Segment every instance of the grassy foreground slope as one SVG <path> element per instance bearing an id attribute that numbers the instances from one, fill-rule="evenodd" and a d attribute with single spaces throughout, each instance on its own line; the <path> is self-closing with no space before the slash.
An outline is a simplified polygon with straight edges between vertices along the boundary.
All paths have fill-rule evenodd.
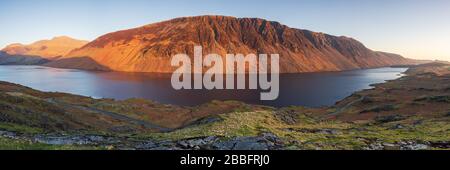
<path id="1" fill-rule="evenodd" d="M 160 150 L 175 149 L 374 149 L 450 149 L 450 65 L 441 63 L 433 63 L 410 68 L 402 78 L 375 85 L 373 89 L 357 92 L 331 107 L 317 108 L 308 108 L 296 106 L 284 108 L 274 108 L 250 105 L 232 101 L 215 101 L 194 107 L 184 107 L 160 104 L 142 99 L 132 99 L 121 101 L 106 99 L 96 99 L 68 94 L 42 92 L 18 85 L 5 82 L 0 82 L 0 149 L 156 149 Z"/>

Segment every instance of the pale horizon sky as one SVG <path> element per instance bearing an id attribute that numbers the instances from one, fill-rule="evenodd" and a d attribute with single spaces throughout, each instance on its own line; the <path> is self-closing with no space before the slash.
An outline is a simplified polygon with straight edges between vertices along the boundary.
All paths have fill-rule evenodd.
<path id="1" fill-rule="evenodd" d="M 365 44 L 368 48 L 378 51 L 397 53 L 409 58 L 422 59 L 436 59 L 450 61 L 450 1 L 446 0 L 310 0 L 280 0 L 276 1 L 262 0 L 166 0 L 163 1 L 137 0 L 44 0 L 37 1 L 22 0 L 0 0 L 0 49 L 11 43 L 28 44 L 38 40 L 47 39 L 57 36 L 66 35 L 77 39 L 92 40 L 107 33 L 136 27 L 156 22 L 184 16 L 213 15 L 222 15 L 240 17 L 254 17 L 277 21 L 290 27 L 310 30 L 338 36 L 346 36 L 355 38 Z"/>

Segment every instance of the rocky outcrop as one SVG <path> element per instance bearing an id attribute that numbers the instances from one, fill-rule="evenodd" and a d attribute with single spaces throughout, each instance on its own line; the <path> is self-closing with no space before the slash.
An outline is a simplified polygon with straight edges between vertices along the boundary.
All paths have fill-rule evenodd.
<path id="1" fill-rule="evenodd" d="M 55 134 L 38 134 L 34 135 L 11 132 L 0 130 L 0 137 L 37 143 L 52 145 L 83 145 L 87 146 L 91 145 L 100 146 L 103 148 L 126 150 L 134 149 L 141 150 L 220 150 L 278 150 L 284 147 L 283 141 L 273 134 L 267 133 L 252 137 L 237 137 L 230 139 L 222 137 L 212 136 L 188 139 L 177 140 L 167 140 L 161 141 L 153 140 L 131 139 L 124 137 L 97 135 L 77 135 Z"/>
<path id="2" fill-rule="evenodd" d="M 276 22 L 255 18 L 239 18 L 223 16 L 200 16 L 196 17 L 185 17 L 152 24 L 137 28 L 110 33 L 100 37 L 81 48 L 71 52 L 59 60 L 47 64 L 48 66 L 87 69 L 111 70 L 133 72 L 173 72 L 176 68 L 170 66 L 170 60 L 173 55 L 180 53 L 186 53 L 193 57 L 193 46 L 201 45 L 205 53 L 216 53 L 224 56 L 228 53 L 255 54 L 271 54 L 275 53 L 280 54 L 280 71 L 285 73 L 350 70 L 355 69 L 410 64 L 413 60 L 406 59 L 399 55 L 373 51 L 367 48 L 361 43 L 351 38 L 333 36 L 327 34 L 292 28 Z M 80 57 L 93 59 L 92 63 L 81 64 L 74 62 L 67 62 L 71 59 Z M 96 64 L 102 67 L 91 67 Z"/>

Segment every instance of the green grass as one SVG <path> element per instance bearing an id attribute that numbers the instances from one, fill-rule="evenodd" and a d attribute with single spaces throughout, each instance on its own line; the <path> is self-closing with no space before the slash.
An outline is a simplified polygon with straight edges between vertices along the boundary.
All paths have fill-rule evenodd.
<path id="1" fill-rule="evenodd" d="M 181 129 L 170 133 L 163 133 L 147 134 L 151 137 L 162 139 L 170 139 L 174 140 L 188 138 L 211 136 L 233 137 L 246 136 L 255 136 L 263 132 L 270 132 L 282 137 L 287 137 L 298 134 L 302 135 L 301 133 L 288 132 L 285 130 L 289 128 L 298 129 L 321 129 L 325 128 L 334 129 L 339 129 L 346 128 L 348 125 L 344 123 L 338 123 L 331 121 L 325 121 L 319 122 L 303 115 L 298 115 L 299 123 L 294 125 L 289 125 L 275 118 L 274 114 L 269 111 L 261 111 L 257 112 L 236 112 L 228 114 L 220 115 L 223 121 Z M 304 135 L 302 137 L 306 137 L 309 135 Z"/>
<path id="2" fill-rule="evenodd" d="M 257 111 L 253 112 L 237 112 L 219 115 L 222 121 L 190 127 L 167 133 L 156 133 L 138 134 L 132 138 L 150 138 L 158 140 L 176 140 L 200 137 L 214 136 L 218 136 L 226 138 L 256 136 L 264 132 L 269 132 L 276 135 L 285 141 L 286 149 L 363 149 L 371 141 L 394 143 L 402 141 L 450 141 L 450 125 L 447 119 L 427 119 L 420 117 L 410 117 L 401 121 L 378 124 L 368 122 L 352 123 L 319 120 L 303 114 L 298 114 L 296 118 L 297 123 L 293 125 L 286 124 L 282 121 L 277 119 L 272 111 Z M 0 137 L 0 149 L 23 149 L 28 150 L 41 149 L 45 150 L 100 149 L 105 149 L 86 146 L 62 145 L 49 145 L 9 139 Z M 4 123 L 0 123 L 0 129 L 32 133 L 38 133 L 42 132 L 40 129 L 32 128 L 14 124 Z M 338 132 L 333 134 L 321 132 L 326 129 L 332 129 Z M 400 129 L 391 129 L 397 124 L 400 124 L 404 127 Z M 419 124 L 411 124 L 419 120 L 423 122 Z"/>
<path id="3" fill-rule="evenodd" d="M 367 122 L 355 123 L 348 123 L 336 121 L 326 121 L 316 120 L 300 113 L 297 118 L 298 123 L 293 125 L 289 125 L 275 118 L 274 114 L 269 111 L 261 111 L 259 112 L 237 112 L 229 114 L 220 115 L 223 121 L 181 129 L 170 133 L 158 133 L 148 134 L 140 137 L 148 137 L 163 140 L 176 140 L 190 138 L 212 136 L 221 136 L 227 138 L 246 136 L 256 136 L 263 132 L 270 132 L 278 136 L 286 141 L 287 149 L 363 149 L 371 141 L 378 141 L 392 143 L 403 141 L 450 141 L 450 124 L 444 120 L 434 121 L 427 118 L 421 125 L 412 125 L 410 122 L 416 119 L 424 119 L 419 117 L 412 117 L 402 121 L 383 124 L 375 124 Z M 319 132 L 325 129 L 333 129 L 339 132 L 335 134 L 323 133 Z M 399 123 L 405 127 L 401 129 L 392 129 L 392 127 Z"/>
<path id="4" fill-rule="evenodd" d="M 14 124 L 15 123 L 10 123 L 0 122 L 0 130 L 3 130 L 13 132 L 17 132 L 31 134 L 37 134 L 42 133 L 45 131 L 39 128 L 36 128 L 22 125 Z"/>

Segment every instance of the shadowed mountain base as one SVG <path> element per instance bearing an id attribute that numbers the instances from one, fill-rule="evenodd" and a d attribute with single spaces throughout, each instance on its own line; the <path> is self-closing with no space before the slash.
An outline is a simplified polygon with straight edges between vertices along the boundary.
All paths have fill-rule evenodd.
<path id="1" fill-rule="evenodd" d="M 41 65 L 49 62 L 50 60 L 43 58 L 39 56 L 19 55 L 10 55 L 4 52 L 1 52 L 0 50 L 0 65 Z"/>

